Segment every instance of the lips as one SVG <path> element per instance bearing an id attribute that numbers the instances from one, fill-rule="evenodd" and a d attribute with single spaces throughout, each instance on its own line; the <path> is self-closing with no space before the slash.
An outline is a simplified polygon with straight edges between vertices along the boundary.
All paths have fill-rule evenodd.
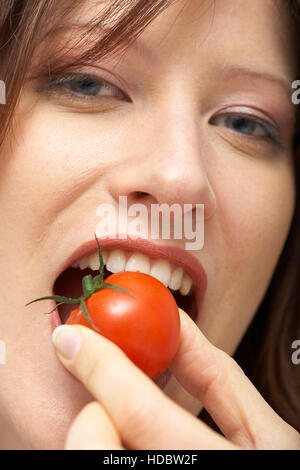
<path id="1" fill-rule="evenodd" d="M 178 292 L 172 292 L 179 306 L 182 308 L 196 321 L 200 311 L 207 285 L 207 277 L 204 269 L 199 261 L 189 252 L 179 247 L 169 246 L 162 246 L 145 239 L 135 239 L 128 237 L 126 238 L 103 239 L 98 238 L 102 251 L 108 251 L 116 249 L 120 249 L 130 253 L 138 252 L 147 256 L 153 260 L 165 260 L 174 265 L 182 267 L 192 280 L 193 286 L 193 294 L 183 301 Z M 77 263 L 81 258 L 90 256 L 97 251 L 97 243 L 94 238 L 80 245 L 62 264 L 57 273 L 56 281 L 53 290 L 52 295 L 57 294 L 73 297 L 77 297 L 78 293 L 72 295 L 71 291 L 68 292 L 68 287 L 71 288 L 70 284 L 77 286 L 77 290 L 81 289 L 81 281 L 82 277 L 91 271 L 80 271 L 80 279 L 78 273 L 76 278 L 73 271 L 79 271 L 71 268 L 71 266 Z M 54 329 L 66 319 L 66 314 L 62 315 L 56 308 L 52 314 L 51 322 Z M 193 308 L 190 307 L 193 302 Z"/>

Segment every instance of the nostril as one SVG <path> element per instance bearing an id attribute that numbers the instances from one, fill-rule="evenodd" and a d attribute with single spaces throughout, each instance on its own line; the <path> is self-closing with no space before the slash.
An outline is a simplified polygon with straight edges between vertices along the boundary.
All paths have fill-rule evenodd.
<path id="1" fill-rule="evenodd" d="M 141 191 L 138 191 L 134 193 L 134 196 L 137 198 L 141 198 L 149 196 L 149 193 Z"/>

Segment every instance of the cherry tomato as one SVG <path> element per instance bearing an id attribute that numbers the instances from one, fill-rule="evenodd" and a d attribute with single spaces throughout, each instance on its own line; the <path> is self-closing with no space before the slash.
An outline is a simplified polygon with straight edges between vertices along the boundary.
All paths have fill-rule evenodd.
<path id="1" fill-rule="evenodd" d="M 177 305 L 171 293 L 160 281 L 149 275 L 138 272 L 120 272 L 111 275 L 103 283 L 103 287 L 107 283 L 119 286 L 129 291 L 132 295 L 122 291 L 109 288 L 102 288 L 86 299 L 85 304 L 93 323 L 102 335 L 119 346 L 128 357 L 143 371 L 152 379 L 157 378 L 168 366 L 174 357 L 179 344 L 180 326 L 180 319 Z M 77 307 L 70 315 L 66 324 L 80 324 L 92 329 L 91 325 L 82 312 L 81 308 Z"/>

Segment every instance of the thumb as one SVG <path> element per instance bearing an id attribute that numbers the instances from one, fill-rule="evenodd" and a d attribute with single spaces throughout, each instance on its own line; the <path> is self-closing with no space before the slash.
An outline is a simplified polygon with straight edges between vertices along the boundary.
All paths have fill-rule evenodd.
<path id="1" fill-rule="evenodd" d="M 282 444 L 282 431 L 289 439 L 294 438 L 295 431 L 291 429 L 269 406 L 235 361 L 227 354 L 210 343 L 192 320 L 184 311 L 179 309 L 181 324 L 181 335 L 179 348 L 174 359 L 169 367 L 179 383 L 192 395 L 198 398 L 225 436 L 236 444 L 245 447 L 253 448 L 260 447 L 272 428 L 272 437 L 274 441 Z"/>

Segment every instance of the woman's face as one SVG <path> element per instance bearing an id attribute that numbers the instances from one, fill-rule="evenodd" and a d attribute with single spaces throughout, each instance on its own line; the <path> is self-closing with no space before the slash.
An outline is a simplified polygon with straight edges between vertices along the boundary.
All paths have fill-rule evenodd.
<path id="1" fill-rule="evenodd" d="M 99 219 L 95 211 L 102 202 L 118 205 L 118 196 L 127 195 L 129 203 L 205 204 L 205 239 L 203 249 L 190 253 L 201 262 L 207 274 L 207 288 L 204 301 L 196 321 L 203 332 L 217 346 L 232 355 L 263 298 L 285 241 L 293 214 L 295 196 L 292 147 L 294 112 L 290 97 L 290 84 L 294 75 L 292 48 L 288 40 L 288 18 L 274 0 L 248 0 L 208 1 L 176 1 L 152 22 L 138 40 L 139 47 L 133 45 L 121 55 L 75 68 L 73 72 L 95 76 L 90 86 L 73 78 L 63 85 L 47 87 L 47 80 L 27 80 L 15 117 L 14 136 L 1 150 L 1 181 L 0 206 L 2 221 L 0 230 L 1 248 L 1 318 L 0 337 L 6 344 L 6 365 L 0 366 L 1 382 L 1 445 L 13 447 L 60 448 L 71 421 L 91 397 L 57 360 L 51 341 L 51 320 L 43 312 L 47 311 L 48 301 L 23 307 L 29 300 L 50 294 L 56 277 L 75 249 L 92 239 Z M 201 404 L 187 394 L 172 376 L 164 392 L 195 415 L 201 410 Z M 91 18 L 98 12 L 97 2 L 86 1 L 75 17 L 82 22 Z M 153 240 L 161 246 L 185 247 L 185 240 Z M 55 62 L 55 52 L 50 52 L 49 61 Z M 96 81 L 105 80 L 109 85 L 104 87 Z"/>

